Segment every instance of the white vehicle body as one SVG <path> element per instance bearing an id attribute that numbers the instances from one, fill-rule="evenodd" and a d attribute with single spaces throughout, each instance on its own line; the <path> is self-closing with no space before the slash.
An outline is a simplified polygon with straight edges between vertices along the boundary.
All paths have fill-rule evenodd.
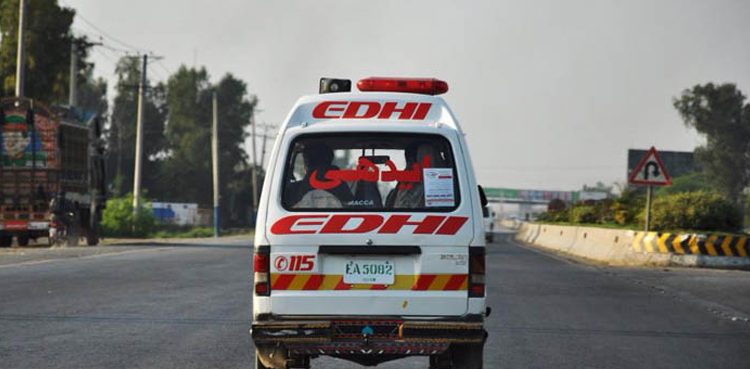
<path id="1" fill-rule="evenodd" d="M 266 262 L 268 267 L 255 266 L 255 292 L 253 298 L 253 337 L 264 367 L 307 367 L 311 356 L 332 355 L 370 365 L 408 355 L 444 355 L 451 344 L 482 344 L 486 335 L 482 326 L 486 311 L 484 293 L 484 225 L 480 197 L 464 135 L 455 117 L 442 98 L 430 95 L 396 92 L 367 92 L 326 94 L 302 97 L 295 105 L 280 130 L 272 151 L 259 204 L 255 237 L 255 263 Z M 448 202 L 454 206 L 438 211 L 384 211 L 361 209 L 342 209 L 298 211 L 284 204 L 284 190 L 295 162 L 292 149 L 298 141 L 348 135 L 403 138 L 410 135 L 443 141 L 450 146 L 457 191 Z M 470 263 L 481 261 L 481 275 L 470 276 Z M 439 190 L 425 182 L 425 198 Z M 358 274 L 360 267 L 378 271 L 371 274 Z M 284 348 L 283 354 L 268 354 L 280 346 Z M 379 165 L 376 176 L 385 176 L 383 165 Z M 441 170 L 422 168 L 424 175 Z M 456 331 L 473 333 L 465 336 L 453 335 Z M 377 331 L 395 328 L 392 335 Z M 361 172 L 349 171 L 351 176 L 365 176 Z M 470 298 L 472 288 L 482 294 Z"/>

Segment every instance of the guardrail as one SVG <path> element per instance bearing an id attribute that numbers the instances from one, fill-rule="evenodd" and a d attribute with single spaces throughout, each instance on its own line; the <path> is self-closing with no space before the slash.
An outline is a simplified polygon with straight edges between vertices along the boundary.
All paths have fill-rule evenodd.
<path id="1" fill-rule="evenodd" d="M 524 222 L 519 226 L 515 238 L 524 243 L 608 265 L 692 266 L 699 267 L 734 268 L 750 269 L 750 237 L 741 235 L 713 235 L 662 233 L 577 226 L 567 226 Z"/>

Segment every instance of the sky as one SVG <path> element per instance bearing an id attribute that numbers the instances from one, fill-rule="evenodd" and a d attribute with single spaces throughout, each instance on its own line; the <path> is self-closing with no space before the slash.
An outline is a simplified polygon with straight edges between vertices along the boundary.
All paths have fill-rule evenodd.
<path id="1" fill-rule="evenodd" d="M 383 1 L 128 0 L 59 0 L 79 12 L 73 30 L 97 39 L 102 34 L 110 49 L 98 47 L 92 55 L 97 74 L 114 82 L 114 62 L 122 53 L 110 48 L 146 50 L 164 58 L 149 67 L 150 77 L 161 81 L 183 64 L 205 66 L 215 81 L 228 72 L 248 82 L 249 91 L 260 99 L 258 121 L 279 125 L 299 96 L 317 93 L 319 77 L 360 78 L 375 76 L 437 77 L 448 82 L 451 90 L 444 96 L 464 129 L 480 185 L 496 187 L 548 190 L 579 190 L 584 184 L 625 182 L 628 148 L 692 151 L 703 139 L 695 132 L 685 127 L 672 104 L 672 99 L 695 84 L 731 82 L 750 94 L 750 0 L 664 1 L 572 1 Z"/>

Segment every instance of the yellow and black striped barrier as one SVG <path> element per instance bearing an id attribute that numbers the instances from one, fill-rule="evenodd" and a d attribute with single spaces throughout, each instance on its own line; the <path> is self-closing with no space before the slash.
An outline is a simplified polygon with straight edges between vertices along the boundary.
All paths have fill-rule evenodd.
<path id="1" fill-rule="evenodd" d="M 663 253 L 716 256 L 747 257 L 750 252 L 750 237 L 738 235 L 711 235 L 645 232 L 636 232 L 632 246 L 634 251 L 641 253 Z"/>

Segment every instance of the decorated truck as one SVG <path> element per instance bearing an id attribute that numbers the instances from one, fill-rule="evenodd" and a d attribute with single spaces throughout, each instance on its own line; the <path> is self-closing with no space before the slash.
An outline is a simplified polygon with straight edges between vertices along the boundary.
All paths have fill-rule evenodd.
<path id="1" fill-rule="evenodd" d="M 0 101 L 0 247 L 11 247 L 14 238 L 20 246 L 28 245 L 30 240 L 47 238 L 49 244 L 77 245 L 80 238 L 85 238 L 88 245 L 96 245 L 100 239 L 98 226 L 105 201 L 103 150 L 99 120 L 95 115 L 84 117 L 74 109 L 66 107 L 49 107 L 39 102 L 24 98 L 7 98 Z"/>

